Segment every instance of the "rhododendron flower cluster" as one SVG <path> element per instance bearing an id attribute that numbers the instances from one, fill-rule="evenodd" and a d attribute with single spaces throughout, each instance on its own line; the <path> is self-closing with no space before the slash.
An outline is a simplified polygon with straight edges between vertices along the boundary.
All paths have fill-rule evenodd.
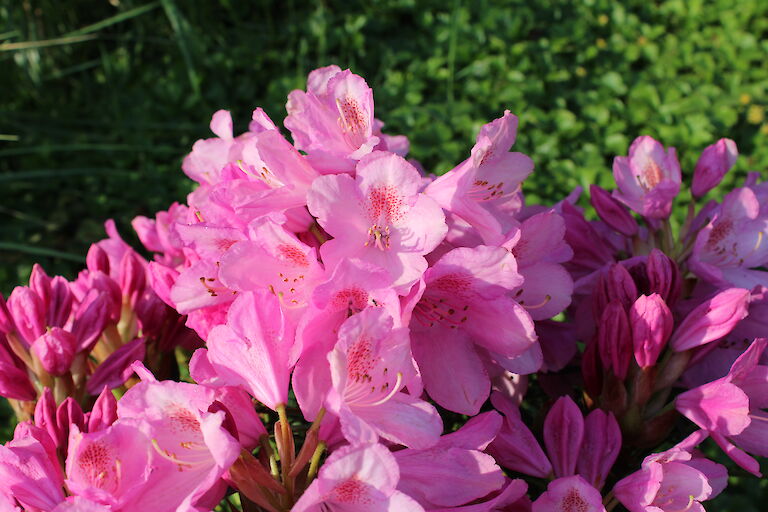
<path id="1" fill-rule="evenodd" d="M 552 206 L 528 204 L 522 191 L 535 162 L 513 149 L 519 121 L 509 110 L 482 127 L 465 161 L 431 175 L 408 156 L 408 138 L 383 133 L 368 83 L 350 71 L 332 65 L 309 73 L 306 90 L 289 93 L 283 130 L 258 108 L 246 132 L 236 136 L 230 112 L 216 111 L 209 126 L 215 136 L 196 142 L 181 168 L 198 185 L 186 200 L 151 218 L 137 217 L 132 224 L 152 261 L 130 248 L 107 221 L 108 238 L 91 246 L 84 271 L 72 282 L 34 267 L 29 284 L 0 299 L 0 394 L 10 399 L 19 420 L 13 439 L 0 448 L 0 511 L 307 512 L 311 511 L 474 512 L 699 511 L 727 487 L 727 468 L 705 457 L 716 447 L 748 473 L 761 477 L 758 457 L 768 456 L 768 323 L 768 186 L 751 173 L 739 188 L 703 204 L 737 160 L 736 143 L 725 138 L 704 149 L 694 169 L 682 169 L 674 150 L 647 136 L 639 137 L 613 164 L 614 192 L 591 186 L 588 199 L 597 217 L 579 207 L 580 189 Z"/>

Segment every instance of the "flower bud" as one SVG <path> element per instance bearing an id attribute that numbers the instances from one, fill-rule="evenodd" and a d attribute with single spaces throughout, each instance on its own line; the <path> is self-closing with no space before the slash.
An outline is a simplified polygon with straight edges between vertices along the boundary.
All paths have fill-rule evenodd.
<path id="1" fill-rule="evenodd" d="M 580 410 L 570 397 L 564 396 L 558 399 L 547 415 L 544 424 L 543 433 L 544 443 L 556 477 L 569 476 L 575 474 L 580 449 L 584 432 L 584 420 Z"/>
<path id="2" fill-rule="evenodd" d="M 15 326 L 11 315 L 9 311 L 4 297 L 0 293 L 0 333 L 7 333 L 11 332 L 15 330 Z"/>
<path id="3" fill-rule="evenodd" d="M 89 352 L 104 329 L 108 319 L 109 309 L 107 306 L 108 299 L 107 294 L 95 290 L 91 290 L 80 305 L 72 327 L 72 333 L 75 337 L 78 344 L 76 352 L 84 351 Z"/>
<path id="4" fill-rule="evenodd" d="M 586 416 L 584 430 L 584 437 L 581 448 L 580 455 L 577 465 L 578 473 L 597 489 L 602 487 L 620 451 L 622 444 L 621 431 L 614 415 L 601 409 L 595 409 Z"/>
<path id="5" fill-rule="evenodd" d="M 51 290 L 50 299 L 47 312 L 47 325 L 51 327 L 62 327 L 67 321 L 71 313 L 73 298 L 68 281 L 60 276 L 55 276 L 51 282 Z"/>
<path id="6" fill-rule="evenodd" d="M 29 401 L 35 400 L 36 396 L 36 392 L 29 378 L 27 371 L 15 365 L 13 357 L 7 351 L 4 345 L 0 342 L 0 395 L 10 399 Z"/>
<path id="7" fill-rule="evenodd" d="M 89 249 L 86 258 L 86 264 L 88 269 L 92 272 L 100 271 L 109 276 L 110 267 L 109 258 L 105 251 L 97 244 L 92 244 Z"/>
<path id="8" fill-rule="evenodd" d="M 620 203 L 610 195 L 607 191 L 596 185 L 590 185 L 590 202 L 595 209 L 601 220 L 611 228 L 616 231 L 626 236 L 630 237 L 636 235 L 638 231 L 638 226 L 636 221 L 627 208 Z"/>
<path id="9" fill-rule="evenodd" d="M 85 417 L 81 407 L 72 397 L 67 397 L 59 406 L 56 413 L 56 418 L 57 428 L 59 435 L 57 445 L 61 448 L 63 453 L 67 453 L 66 448 L 69 436 L 69 432 L 72 424 L 76 425 L 79 431 L 85 431 Z"/>
<path id="10" fill-rule="evenodd" d="M 46 386 L 36 404 L 34 412 L 34 424 L 38 427 L 48 432 L 52 440 L 56 441 L 59 437 L 56 419 L 56 403 L 51 389 Z"/>
<path id="11" fill-rule="evenodd" d="M 120 278 L 119 283 L 123 297 L 128 299 L 132 306 L 143 293 L 146 286 L 147 279 L 144 268 L 140 259 L 133 251 L 126 251 L 120 263 Z"/>
<path id="12" fill-rule="evenodd" d="M 28 345 L 30 344 L 45 332 L 45 305 L 39 296 L 32 289 L 25 287 L 16 287 L 12 292 L 8 301 L 8 308 L 13 318 L 18 333 Z"/>
<path id="13" fill-rule="evenodd" d="M 593 294 L 593 312 L 597 321 L 599 321 L 603 312 L 609 303 L 613 301 L 619 302 L 626 311 L 634 302 L 638 295 L 637 287 L 629 271 L 622 264 L 612 264 L 610 267 L 603 271 L 598 281 L 597 286 Z"/>
<path id="14" fill-rule="evenodd" d="M 731 288 L 722 291 L 713 297 L 707 300 L 691 311 L 676 329 L 670 342 L 672 349 L 678 353 L 719 339 L 730 333 L 739 321 L 747 316 L 750 297 L 749 290 L 738 288 Z"/>
<path id="15" fill-rule="evenodd" d="M 661 251 L 657 249 L 653 249 L 648 256 L 646 267 L 650 293 L 658 293 L 667 305 L 673 306 L 676 302 L 680 295 L 682 282 L 677 264 Z"/>
<path id="16" fill-rule="evenodd" d="M 29 286 L 40 298 L 44 304 L 48 303 L 51 290 L 51 279 L 39 264 L 35 263 L 32 270 L 29 281 Z"/>
<path id="17" fill-rule="evenodd" d="M 643 368 L 655 365 L 658 358 L 672 332 L 674 326 L 672 314 L 661 296 L 655 293 L 649 296 L 643 295 L 638 298 L 630 309 L 629 318 L 635 359 L 640 367 Z"/>
<path id="18" fill-rule="evenodd" d="M 75 356 L 77 341 L 72 334 L 58 327 L 53 327 L 37 339 L 31 346 L 31 352 L 38 358 L 46 372 L 54 376 L 61 376 L 69 370 Z"/>
<path id="19" fill-rule="evenodd" d="M 95 395 L 98 391 L 106 386 L 111 389 L 120 386 L 126 382 L 133 372 L 131 366 L 134 362 L 143 360 L 145 356 L 145 342 L 144 338 L 137 338 L 120 347 L 107 357 L 98 367 L 89 380 L 86 389 L 90 394 Z"/>
<path id="20" fill-rule="evenodd" d="M 610 368 L 615 376 L 622 380 L 626 378 L 631 358 L 632 344 L 632 338 L 628 319 L 624 308 L 620 302 L 614 300 L 604 309 L 598 327 L 598 346 L 601 360 L 606 368 Z"/>
<path id="21" fill-rule="evenodd" d="M 112 425 L 117 419 L 117 402 L 113 394 L 107 386 L 104 386 L 96 401 L 88 418 L 88 432 L 92 433 L 103 430 Z"/>
<path id="22" fill-rule="evenodd" d="M 715 143 L 705 148 L 697 162 L 694 172 L 692 185 L 691 189 L 694 197 L 702 197 L 709 191 L 720 183 L 725 174 L 732 168 L 736 161 L 738 156 L 738 151 L 735 142 L 729 139 L 724 138 L 719 140 Z"/>

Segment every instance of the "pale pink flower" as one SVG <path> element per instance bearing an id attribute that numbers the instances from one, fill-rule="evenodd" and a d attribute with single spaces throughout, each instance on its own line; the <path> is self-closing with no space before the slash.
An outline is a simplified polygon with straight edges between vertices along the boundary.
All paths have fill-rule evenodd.
<path id="1" fill-rule="evenodd" d="M 355 179 L 346 174 L 317 177 L 308 194 L 308 207 L 320 224 L 334 238 L 321 245 L 320 254 L 325 265 L 332 268 L 344 258 L 357 258 L 381 267 L 388 271 L 394 287 L 406 291 L 428 268 L 424 255 L 433 250 L 442 240 L 447 230 L 442 210 L 432 199 L 418 192 L 421 180 L 414 167 L 395 154 L 377 151 L 366 156 L 358 163 Z"/>
<path id="2" fill-rule="evenodd" d="M 364 510 L 368 512 L 424 512 L 423 508 L 413 499 L 396 489 L 400 476 L 398 465 L 394 457 L 383 445 L 377 444 L 342 447 L 330 455 L 321 468 L 317 479 L 313 481 L 292 509 L 292 512 L 346 512 L 354 510 Z"/>
<path id="3" fill-rule="evenodd" d="M 512 216 L 521 206 L 520 193 L 521 184 L 533 170 L 534 165 L 529 157 L 521 153 L 509 152 L 515 141 L 518 121 L 509 111 L 505 111 L 503 116 L 483 126 L 472 149 L 470 157 L 452 170 L 439 177 L 426 188 L 425 192 L 439 203 L 441 207 L 466 221 L 479 232 L 486 244 L 500 244 L 511 226 Z"/>
<path id="4" fill-rule="evenodd" d="M 552 481 L 548 484 L 547 489 L 532 505 L 532 512 L 605 512 L 600 492 L 589 484 L 581 476 L 575 475 L 574 476 L 562 477 Z"/>
<path id="5" fill-rule="evenodd" d="M 681 181 L 681 172 L 674 147 L 665 152 L 664 148 L 659 142 L 648 136 L 641 136 L 633 141 L 627 157 L 616 157 L 613 166 L 613 173 L 618 189 L 613 193 L 616 198 L 641 215 L 653 219 L 664 219 L 670 216 L 673 201 L 679 192 Z"/>
<path id="6" fill-rule="evenodd" d="M 328 408 L 339 417 L 343 434 L 353 444 L 376 442 L 380 436 L 392 442 L 419 449 L 430 447 L 436 443 L 442 430 L 442 421 L 434 407 L 427 402 L 400 392 L 404 384 L 403 376 L 411 367 L 408 335 L 406 328 L 393 328 L 393 320 L 383 308 L 367 308 L 360 313 L 352 316 L 341 327 L 337 344 L 327 357 L 331 367 L 332 388 L 327 400 Z"/>

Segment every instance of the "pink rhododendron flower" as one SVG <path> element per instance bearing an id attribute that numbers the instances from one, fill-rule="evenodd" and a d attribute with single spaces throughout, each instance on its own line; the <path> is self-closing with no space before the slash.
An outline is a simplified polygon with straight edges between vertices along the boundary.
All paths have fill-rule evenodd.
<path id="1" fill-rule="evenodd" d="M 415 168 L 397 155 L 377 151 L 363 158 L 357 166 L 355 179 L 345 174 L 317 178 L 308 194 L 308 210 L 318 218 L 318 222 L 334 238 L 321 245 L 320 253 L 326 266 L 333 267 L 344 258 L 357 258 L 383 268 L 389 272 L 393 287 L 406 291 L 423 273 L 428 266 L 424 256 L 435 248 L 443 238 L 447 230 L 442 210 L 432 199 L 418 192 L 421 180 Z"/>
<path id="2" fill-rule="evenodd" d="M 356 162 L 369 153 L 380 143 L 379 138 L 373 135 L 374 117 L 373 93 L 363 78 L 337 66 L 327 66 L 313 71 L 308 75 L 307 92 L 296 90 L 289 93 L 287 107 L 288 115 L 283 123 L 291 132 L 297 148 L 306 152 L 314 167 L 323 172 L 353 171 Z"/>
<path id="3" fill-rule="evenodd" d="M 426 188 L 425 192 L 432 197 L 446 210 L 458 216 L 475 228 L 487 244 L 499 244 L 511 226 L 512 214 L 520 208 L 521 204 L 518 194 L 521 184 L 533 170 L 534 165 L 529 157 L 521 153 L 509 152 L 515 141 L 518 121 L 509 111 L 505 111 L 504 116 L 483 126 L 472 149 L 471 156 L 452 170 L 437 179 Z"/>
<path id="4" fill-rule="evenodd" d="M 381 308 L 368 308 L 347 320 L 340 329 L 338 342 L 328 357 L 331 366 L 332 388 L 327 400 L 328 408 L 339 417 L 344 436 L 353 444 L 376 442 L 380 436 L 390 441 L 413 448 L 428 448 L 436 443 L 442 430 L 442 422 L 440 416 L 431 404 L 400 391 L 403 386 L 403 374 L 410 369 L 410 355 L 407 330 L 403 328 L 393 328 L 393 319 Z"/>
<path id="5" fill-rule="evenodd" d="M 313 481 L 293 508 L 291 512 L 343 512 L 353 510 L 365 510 L 373 512 L 423 512 L 424 510 L 416 501 L 396 489 L 400 476 L 398 465 L 393 455 L 381 444 L 365 444 L 357 446 L 349 446 L 338 449 L 327 459 L 320 471 L 317 479 Z"/>
<path id="6" fill-rule="evenodd" d="M 444 407 L 457 412 L 475 415 L 490 393 L 490 382 L 482 357 L 493 358 L 503 367 L 506 360 L 521 356 L 536 340 L 532 319 L 526 310 L 508 296 L 508 291 L 522 284 L 522 278 L 518 273 L 514 256 L 500 247 L 480 246 L 474 248 L 458 248 L 446 254 L 424 274 L 424 284 L 415 289 L 406 300 L 412 313 L 410 322 L 414 356 L 422 373 L 424 385 L 431 398 Z M 489 330 L 488 325 L 493 325 L 495 329 Z"/>
<path id="7" fill-rule="evenodd" d="M 768 283 L 768 273 L 756 269 L 768 263 L 768 244 L 765 239 L 768 234 L 768 212 L 761 208 L 761 204 L 752 188 L 737 188 L 724 197 L 722 204 L 715 211 L 710 222 L 699 232 L 690 261 L 691 268 L 700 278 L 722 287 L 731 285 L 750 289 L 759 284 Z"/>
<path id="8" fill-rule="evenodd" d="M 665 151 L 659 142 L 648 136 L 640 136 L 631 144 L 628 157 L 615 157 L 613 171 L 618 190 L 613 193 L 616 198 L 641 215 L 653 219 L 664 219 L 670 216 L 673 201 L 679 192 L 681 180 L 681 172 L 674 147 Z"/>
<path id="9" fill-rule="evenodd" d="M 716 143 L 705 148 L 697 162 L 694 172 L 691 188 L 692 192 L 695 197 L 700 197 L 719 184 L 723 177 L 732 167 L 735 163 L 738 156 L 738 151 L 735 142 L 732 140 L 723 138 L 717 141 Z"/>
<path id="10" fill-rule="evenodd" d="M 533 502 L 532 512 L 605 512 L 600 493 L 580 476 L 576 475 L 556 479 L 548 484 L 546 492 Z"/>

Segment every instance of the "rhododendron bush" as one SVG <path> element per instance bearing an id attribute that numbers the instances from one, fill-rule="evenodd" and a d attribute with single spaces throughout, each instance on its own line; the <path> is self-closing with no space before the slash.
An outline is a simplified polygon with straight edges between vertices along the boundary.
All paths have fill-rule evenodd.
<path id="1" fill-rule="evenodd" d="M 0 448 L 0 511 L 408 511 L 659 512 L 700 511 L 727 487 L 727 467 L 706 458 L 700 447 L 715 445 L 745 471 L 761 478 L 758 458 L 768 455 L 768 322 L 768 186 L 751 174 L 742 186 L 719 196 L 712 192 L 737 159 L 735 142 L 723 138 L 704 149 L 694 169 L 681 169 L 674 149 L 642 135 L 612 164 L 616 190 L 589 188 L 590 212 L 579 206 L 580 189 L 553 206 L 526 203 L 523 185 L 536 163 L 514 148 L 518 119 L 508 111 L 482 127 L 465 161 L 436 177 L 408 158 L 408 138 L 387 133 L 374 112 L 373 94 L 363 78 L 333 65 L 309 74 L 306 90 L 290 92 L 282 131 L 261 108 L 254 111 L 248 132 L 235 136 L 230 112 L 216 111 L 209 126 L 216 137 L 197 141 L 183 163 L 183 172 L 198 184 L 185 203 L 132 222 L 151 262 L 124 242 L 112 221 L 106 224 L 108 238 L 91 245 L 86 267 L 73 282 L 35 267 L 28 283 L 0 300 L 0 393 L 9 399 L 19 420 L 13 439 Z"/>

